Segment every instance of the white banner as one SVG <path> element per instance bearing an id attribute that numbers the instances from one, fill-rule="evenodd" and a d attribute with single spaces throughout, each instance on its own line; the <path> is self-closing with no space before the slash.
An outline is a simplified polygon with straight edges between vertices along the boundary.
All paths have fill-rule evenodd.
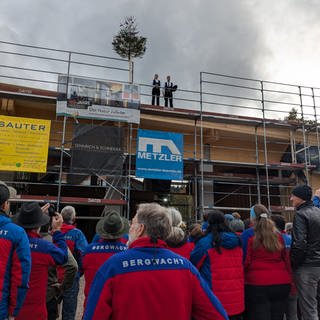
<path id="1" fill-rule="evenodd" d="M 134 84 L 111 82 L 71 76 L 59 75 L 58 84 L 58 95 L 57 99 L 56 112 L 58 116 L 64 116 L 84 118 L 120 121 L 140 124 L 140 90 L 139 86 Z"/>

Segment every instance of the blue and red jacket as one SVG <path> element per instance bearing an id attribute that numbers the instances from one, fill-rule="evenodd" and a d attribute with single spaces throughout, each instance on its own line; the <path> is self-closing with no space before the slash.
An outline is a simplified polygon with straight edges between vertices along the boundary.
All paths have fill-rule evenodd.
<path id="1" fill-rule="evenodd" d="M 47 320 L 46 296 L 48 280 L 48 270 L 50 266 L 62 265 L 68 261 L 68 255 L 67 246 L 62 233 L 59 231 L 54 232 L 53 239 L 54 244 L 41 238 L 38 233 L 31 231 L 27 231 L 29 239 L 31 252 L 32 262 L 31 274 L 29 284 L 29 289 L 27 293 L 26 298 L 16 320 L 24 320 L 28 319 L 37 320 Z"/>
<path id="2" fill-rule="evenodd" d="M 214 246 L 212 233 L 208 234 L 197 242 L 195 248 L 191 254 L 191 262 L 197 267 L 201 274 L 208 284 L 211 289 L 221 302 L 229 316 L 239 314 L 244 311 L 244 272 L 242 260 L 243 256 L 240 239 L 234 232 L 220 232 L 221 239 L 220 254 Z"/>
<path id="3" fill-rule="evenodd" d="M 9 316 L 16 316 L 21 308 L 27 292 L 29 279 L 31 270 L 31 257 L 28 237 L 23 229 L 12 222 L 10 218 L 0 209 L 0 319 L 5 319 Z"/>
<path id="4" fill-rule="evenodd" d="M 168 250 L 164 241 L 158 240 L 156 244 L 152 243 L 148 237 L 142 237 L 133 242 L 127 251 L 113 255 L 98 271 L 91 287 L 83 320 L 104 320 L 108 319 L 117 320 L 151 320 L 175 319 L 184 320 L 189 320 L 193 318 L 201 320 L 216 320 L 229 319 L 219 301 L 213 294 L 194 266 L 186 259 Z"/>
<path id="5" fill-rule="evenodd" d="M 320 208 L 320 198 L 318 196 L 314 196 L 313 198 L 313 202 L 314 206 L 317 206 L 315 207 Z"/>
<path id="6" fill-rule="evenodd" d="M 62 228 L 61 226 L 61 231 L 64 235 L 64 237 L 69 248 L 76 260 L 78 264 L 78 275 L 81 275 L 83 273 L 82 268 L 82 257 L 88 244 L 88 243 L 85 236 L 82 231 L 78 229 L 74 226 L 69 224 L 63 223 Z M 60 267 L 59 272 L 59 279 L 62 277 L 61 273 L 63 273 Z"/>
<path id="7" fill-rule="evenodd" d="M 98 242 L 89 244 L 85 250 L 82 262 L 83 264 L 83 268 L 85 280 L 85 289 L 84 287 L 85 301 L 87 298 L 89 293 L 90 287 L 96 273 L 101 266 L 113 255 L 120 252 L 127 250 L 127 246 L 120 241 L 120 239 L 110 240 L 106 240 L 100 239 Z M 85 302 L 84 306 L 86 305 L 86 301 Z"/>
<path id="8" fill-rule="evenodd" d="M 126 245 L 128 241 L 129 237 L 128 234 L 124 234 L 121 238 L 117 239 L 117 240 Z M 91 242 L 91 243 L 100 242 L 104 241 L 103 237 L 102 239 L 98 234 L 95 234 Z"/>
<path id="9" fill-rule="evenodd" d="M 252 227 L 249 228 L 243 231 L 243 233 L 241 235 L 241 239 L 243 251 L 243 262 L 245 261 L 247 253 L 247 248 L 249 239 L 254 236 L 254 228 Z"/>

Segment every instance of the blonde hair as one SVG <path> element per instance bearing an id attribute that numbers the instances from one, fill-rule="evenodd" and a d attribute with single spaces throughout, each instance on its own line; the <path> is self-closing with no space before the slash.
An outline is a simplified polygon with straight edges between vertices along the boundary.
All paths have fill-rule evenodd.
<path id="1" fill-rule="evenodd" d="M 185 238 L 185 233 L 183 229 L 183 228 L 187 227 L 186 226 L 182 220 L 182 218 L 181 214 L 177 209 L 173 207 L 169 207 L 168 210 L 169 215 L 171 219 L 172 227 L 171 232 L 166 240 L 169 246 L 176 245 L 182 242 Z"/>
<path id="2" fill-rule="evenodd" d="M 279 251 L 283 249 L 283 245 L 279 239 L 279 233 L 274 223 L 270 218 L 270 214 L 266 207 L 262 205 L 258 204 L 254 208 L 256 215 L 254 230 L 254 234 L 253 245 L 254 249 L 263 246 L 267 251 L 274 252 Z"/>

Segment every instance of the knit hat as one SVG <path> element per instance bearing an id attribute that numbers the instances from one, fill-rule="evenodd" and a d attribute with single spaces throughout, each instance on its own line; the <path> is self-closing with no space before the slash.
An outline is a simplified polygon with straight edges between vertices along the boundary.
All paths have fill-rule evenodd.
<path id="1" fill-rule="evenodd" d="M 96 226 L 96 231 L 99 236 L 104 239 L 116 239 L 127 233 L 129 229 L 129 225 L 128 220 L 120 216 L 118 212 L 114 211 L 110 211 L 105 213 L 107 214 L 100 220 L 99 221 Z"/>
<path id="2" fill-rule="evenodd" d="M 301 199 L 306 201 L 310 201 L 312 197 L 312 190 L 310 186 L 306 185 L 299 185 L 295 187 L 292 192 L 293 195 Z"/>
<path id="3" fill-rule="evenodd" d="M 234 232 L 243 232 L 245 228 L 244 222 L 242 220 L 238 219 L 233 219 L 229 224 L 229 228 Z"/>
<path id="4" fill-rule="evenodd" d="M 235 219 L 232 214 L 224 214 L 224 218 L 227 223 L 229 223 L 233 220 Z"/>
<path id="5" fill-rule="evenodd" d="M 17 191 L 16 189 L 12 187 L 7 185 L 4 181 L 0 181 L 0 185 L 4 185 L 8 188 L 9 192 L 9 199 L 16 199 L 17 197 Z"/>

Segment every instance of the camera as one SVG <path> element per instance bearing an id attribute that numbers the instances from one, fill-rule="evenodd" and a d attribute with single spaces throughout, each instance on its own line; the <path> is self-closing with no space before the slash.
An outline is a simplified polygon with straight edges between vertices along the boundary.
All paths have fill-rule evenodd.
<path id="1" fill-rule="evenodd" d="M 56 210 L 54 205 L 52 204 L 51 203 L 48 209 L 48 213 L 50 217 L 52 217 L 56 215 Z"/>

